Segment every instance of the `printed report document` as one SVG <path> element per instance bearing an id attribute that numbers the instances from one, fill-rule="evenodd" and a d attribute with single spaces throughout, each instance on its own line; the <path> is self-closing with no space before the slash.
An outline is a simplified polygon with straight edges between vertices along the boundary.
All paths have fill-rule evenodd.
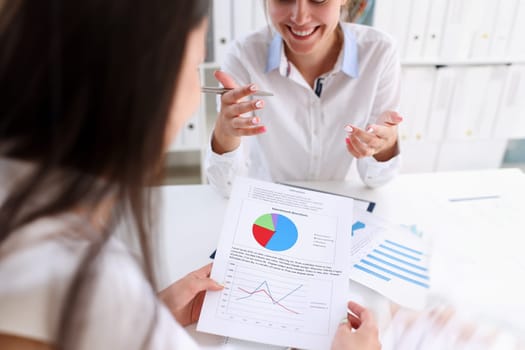
<path id="1" fill-rule="evenodd" d="M 353 199 L 294 187 L 238 177 L 233 186 L 212 270 L 211 277 L 226 287 L 220 292 L 207 292 L 197 328 L 199 331 L 269 344 L 307 349 L 328 349 L 341 319 L 346 318 L 349 271 L 351 266 L 349 253 L 353 215 Z"/>

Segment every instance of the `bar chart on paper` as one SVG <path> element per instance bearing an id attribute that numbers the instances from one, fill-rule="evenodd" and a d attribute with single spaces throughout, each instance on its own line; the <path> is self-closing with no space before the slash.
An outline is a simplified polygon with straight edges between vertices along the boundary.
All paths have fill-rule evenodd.
<path id="1" fill-rule="evenodd" d="M 430 282 L 428 245 L 422 235 L 416 235 L 410 228 L 390 224 L 371 214 L 358 212 L 357 219 L 352 226 L 351 279 L 367 286 L 383 294 L 401 305 L 418 309 L 424 305 L 426 296 L 430 287 Z"/>
<path id="2" fill-rule="evenodd" d="M 398 279 L 401 282 L 424 288 L 429 288 L 429 277 L 427 267 L 423 265 L 423 252 L 408 247 L 404 245 L 387 239 L 382 242 L 358 262 L 354 264 L 355 268 L 375 278 L 388 282 L 394 279 Z"/>
<path id="3" fill-rule="evenodd" d="M 223 283 L 225 287 L 221 296 L 217 312 L 219 317 L 245 324 L 249 324 L 290 331 L 317 334 L 324 334 L 328 332 L 331 283 L 326 281 L 318 281 L 322 285 L 312 286 L 311 282 L 263 270 L 234 262 L 230 262 L 227 270 L 227 274 Z M 313 301 L 311 291 L 320 289 L 324 289 L 324 293 L 317 293 Z M 310 321 L 315 319 L 315 325 Z"/>

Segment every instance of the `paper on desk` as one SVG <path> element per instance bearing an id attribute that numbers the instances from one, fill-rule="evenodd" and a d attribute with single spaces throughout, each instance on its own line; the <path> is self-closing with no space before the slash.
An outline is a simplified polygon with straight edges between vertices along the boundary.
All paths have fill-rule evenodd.
<path id="1" fill-rule="evenodd" d="M 352 259 L 351 265 L 350 278 L 382 294 L 400 305 L 415 309 L 422 309 L 425 305 L 430 285 L 429 262 L 429 246 L 426 240 L 412 233 L 409 229 L 386 222 L 375 215 L 362 210 L 354 210 L 355 219 L 352 229 L 351 255 Z"/>
<path id="2" fill-rule="evenodd" d="M 339 322 L 346 314 L 349 269 L 350 229 L 352 223 L 353 199 L 244 178 L 238 178 L 233 186 L 211 276 L 226 287 L 220 292 L 207 292 L 197 329 L 206 332 L 264 343 L 308 349 L 328 349 Z"/>

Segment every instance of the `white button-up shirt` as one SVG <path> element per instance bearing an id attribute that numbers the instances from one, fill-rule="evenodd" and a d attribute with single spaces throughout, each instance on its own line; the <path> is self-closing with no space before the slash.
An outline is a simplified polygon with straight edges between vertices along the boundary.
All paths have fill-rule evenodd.
<path id="1" fill-rule="evenodd" d="M 241 85 L 255 83 L 259 89 L 273 92 L 275 96 L 265 97 L 265 107 L 255 112 L 267 129 L 265 133 L 255 136 L 243 137 L 240 146 L 231 152 L 220 155 L 211 151 L 211 141 L 208 147 L 205 162 L 206 171 L 209 182 L 227 195 L 234 177 L 240 175 L 272 181 L 344 180 L 347 176 L 354 157 L 347 151 L 345 125 L 350 124 L 363 128 L 373 123 L 382 112 L 389 110 L 397 110 L 399 105 L 401 68 L 397 51 L 391 37 L 371 27 L 341 22 L 344 35 L 344 43 L 334 68 L 316 80 L 315 88 L 310 87 L 296 67 L 286 57 L 281 36 L 266 28 L 232 44 L 221 68 L 229 74 Z M 372 157 L 357 159 L 357 169 L 363 182 L 372 187 L 380 185 L 391 179 L 398 170 L 400 161 L 397 156 L 386 162 L 378 162 Z"/>

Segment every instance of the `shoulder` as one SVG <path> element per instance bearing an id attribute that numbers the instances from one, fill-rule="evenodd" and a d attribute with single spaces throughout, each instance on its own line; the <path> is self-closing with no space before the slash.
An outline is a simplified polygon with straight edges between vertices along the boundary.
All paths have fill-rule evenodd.
<path id="1" fill-rule="evenodd" d="M 397 50 L 397 43 L 391 35 L 374 27 L 352 23 L 343 23 L 342 25 L 345 32 L 349 32 L 355 37 L 356 43 L 360 50 L 369 50 L 390 51 Z"/>
<path id="2" fill-rule="evenodd" d="M 23 228 L 1 246 L 0 255 L 0 325 L 0 333 L 43 343 L 53 343 L 56 335 L 65 300 L 71 283 L 92 241 L 84 238 L 82 229 L 77 226 L 79 222 L 63 219 L 41 219 Z M 78 339 L 80 348 L 115 348 L 137 349 L 150 336 L 153 343 L 179 345 L 188 338 L 159 301 L 154 290 L 142 272 L 141 260 L 133 255 L 125 244 L 115 238 L 110 238 L 101 251 L 90 271 L 88 285 L 82 287 L 81 305 L 77 305 L 74 317 L 82 321 L 82 337 Z"/>
<path id="3" fill-rule="evenodd" d="M 63 217 L 54 219 L 44 218 L 27 225 L 14 233 L 0 246 L 0 280 L 4 282 L 0 283 L 0 332 L 21 336 L 48 342 L 52 341 L 60 315 L 61 306 L 71 280 L 80 262 L 82 254 L 88 245 L 87 241 L 69 236 L 68 231 L 75 220 L 70 221 L 69 217 Z"/>
<path id="4" fill-rule="evenodd" d="M 232 42 L 227 52 L 224 62 L 219 62 L 225 66 L 227 71 L 239 69 L 241 65 L 251 72 L 264 71 L 268 55 L 268 51 L 274 35 L 274 34 L 268 25 L 259 30 L 248 35 L 237 39 Z"/>
<path id="5" fill-rule="evenodd" d="M 233 41 L 231 47 L 233 51 L 246 52 L 251 52 L 254 50 L 267 49 L 271 42 L 273 38 L 274 34 L 270 26 L 265 26 L 256 31 L 249 34 L 241 37 Z M 260 54 L 260 52 L 257 53 Z"/>

